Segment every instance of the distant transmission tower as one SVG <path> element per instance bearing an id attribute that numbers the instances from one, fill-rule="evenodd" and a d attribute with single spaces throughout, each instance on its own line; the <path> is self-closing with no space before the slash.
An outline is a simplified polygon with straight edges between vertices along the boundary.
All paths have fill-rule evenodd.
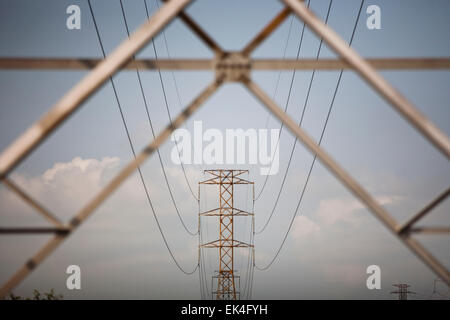
<path id="1" fill-rule="evenodd" d="M 398 294 L 398 300 L 407 300 L 408 296 L 408 294 L 414 294 L 416 293 L 408 290 L 408 289 L 410 286 L 411 285 L 399 283 L 401 284 L 393 284 L 393 286 L 398 288 L 398 290 L 390 292 L 392 293 L 390 294 Z"/>
<path id="2" fill-rule="evenodd" d="M 220 170 L 205 170 L 204 172 L 212 176 L 211 178 L 201 182 L 198 184 L 211 185 L 219 185 L 219 207 L 203 212 L 199 212 L 200 217 L 204 216 L 211 217 L 219 217 L 219 239 L 199 245 L 205 248 L 218 248 L 219 252 L 219 264 L 218 269 L 213 276 L 212 281 L 217 281 L 217 287 L 215 291 L 213 286 L 212 291 L 213 297 L 218 300 L 234 300 L 239 299 L 240 295 L 237 286 L 239 283 L 239 277 L 234 267 L 234 248 L 248 248 L 254 246 L 234 239 L 234 218 L 240 216 L 251 216 L 252 220 L 252 229 L 254 225 L 254 214 L 234 207 L 234 193 L 235 185 L 253 185 L 254 183 L 239 177 L 249 171 L 247 170 Z M 254 187 L 253 189 L 253 199 L 254 197 Z"/>

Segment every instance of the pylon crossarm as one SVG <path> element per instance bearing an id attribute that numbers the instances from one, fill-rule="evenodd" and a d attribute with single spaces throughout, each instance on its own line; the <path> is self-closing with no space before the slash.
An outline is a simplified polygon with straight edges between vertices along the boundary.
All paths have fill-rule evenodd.
<path id="1" fill-rule="evenodd" d="M 226 173 L 226 175 L 221 176 L 213 171 L 220 171 L 218 170 L 206 170 L 203 172 L 213 175 L 213 177 L 209 179 L 199 182 L 199 184 L 220 184 L 224 185 L 239 184 L 253 184 L 253 182 L 247 180 L 239 177 L 241 175 L 248 172 L 248 170 L 238 170 L 231 178 L 230 173 Z"/>
<path id="2" fill-rule="evenodd" d="M 216 177 L 215 177 L 199 182 L 199 184 L 218 184 L 219 179 Z"/>
<path id="3" fill-rule="evenodd" d="M 74 216 L 70 222 L 69 231 L 65 235 L 58 234 L 44 245 L 36 255 L 34 256 L 9 279 L 0 290 L 0 297 L 2 297 L 12 289 L 52 252 L 83 222 L 123 183 L 152 153 L 160 147 L 162 143 L 168 139 L 171 133 L 182 125 L 190 115 L 196 111 L 223 83 L 217 79 L 208 86 L 192 101 L 190 105 L 183 110 L 160 134 L 137 155 L 135 159 L 126 166 L 92 199 Z"/>
<path id="4" fill-rule="evenodd" d="M 220 178 L 221 179 L 225 177 L 221 175 L 224 173 L 226 173 L 228 175 L 230 174 L 223 171 L 225 170 L 204 170 L 204 173 L 207 173 L 213 176 L 214 177 L 205 181 L 215 180 L 213 179 L 218 178 Z M 221 180 L 216 180 L 219 181 Z M 218 172 L 220 173 L 217 173 Z"/>
<path id="5" fill-rule="evenodd" d="M 106 81 L 119 70 L 120 67 L 127 62 L 186 6 L 192 0 L 179 0 L 175 1 L 171 1 L 164 5 L 146 22 L 139 28 L 127 39 L 120 44 L 116 49 L 54 105 L 51 110 L 29 128 L 4 151 L 0 155 L 0 178 L 2 179 L 30 152 L 70 115 L 94 92 Z"/>
<path id="6" fill-rule="evenodd" d="M 198 213 L 202 216 L 251 216 L 255 214 L 243 210 L 231 207 L 226 207 L 228 208 L 221 207 L 223 208 L 216 208 L 202 212 Z M 225 210 L 223 209 L 229 210 L 232 212 L 230 213 L 222 213 L 220 209 Z"/>
<path id="7" fill-rule="evenodd" d="M 253 184 L 254 182 L 249 181 L 245 179 L 239 177 L 235 177 L 235 182 L 232 184 Z"/>
<path id="8" fill-rule="evenodd" d="M 251 213 L 240 209 L 233 208 L 233 216 L 253 216 L 254 214 L 255 213 Z"/>
<path id="9" fill-rule="evenodd" d="M 424 248 L 416 241 L 406 234 L 399 234 L 397 231 L 398 226 L 396 221 L 382 208 L 368 192 L 361 186 L 333 159 L 300 127 L 255 83 L 249 79 L 242 82 L 256 98 L 296 136 L 312 153 L 316 155 L 321 162 L 363 203 L 367 206 L 372 213 L 392 232 L 402 240 L 406 245 L 412 251 L 444 280 L 450 284 L 450 275 L 445 267 L 437 260 Z"/>
<path id="10" fill-rule="evenodd" d="M 221 176 L 223 177 L 217 176 L 212 177 L 212 178 L 199 182 L 199 184 L 220 184 L 224 185 L 241 184 L 254 184 L 254 182 L 249 181 L 238 176 L 233 176 L 233 179 L 227 179 L 230 177 L 226 176 Z"/>
<path id="11" fill-rule="evenodd" d="M 233 239 L 234 240 L 229 239 L 231 240 L 215 240 L 207 243 L 201 244 L 201 247 L 208 248 L 221 248 L 219 247 L 226 248 L 247 247 L 253 247 L 253 245 L 252 244 L 248 244 L 244 242 Z"/>
<path id="12" fill-rule="evenodd" d="M 235 170 L 217 169 L 207 169 L 209 170 L 204 170 L 204 173 L 207 173 L 212 175 L 216 177 L 222 177 L 229 176 L 231 175 L 231 171 L 233 171 L 233 177 L 236 177 L 249 172 L 248 170 Z M 225 176 L 221 176 L 221 174 L 225 174 Z M 220 173 L 217 173 L 218 172 Z"/>
<path id="13" fill-rule="evenodd" d="M 234 182 L 228 181 L 224 181 L 220 182 L 220 184 L 225 185 L 244 185 L 253 184 L 253 183 L 244 179 L 239 179 L 239 178 Z M 205 184 L 214 185 L 219 184 L 218 179 L 219 178 L 212 178 L 202 182 L 199 184 Z"/>
<path id="14" fill-rule="evenodd" d="M 215 212 L 220 211 L 220 208 L 216 208 L 202 212 L 198 213 L 201 215 L 209 215 L 213 213 L 217 213 Z"/>
<path id="15" fill-rule="evenodd" d="M 450 158 L 450 141 L 448 137 L 411 104 L 402 94 L 395 89 L 368 63 L 337 34 L 333 29 L 328 26 L 313 13 L 302 1 L 294 0 L 282 0 L 291 10 L 297 14 L 302 21 L 321 38 L 339 55 L 346 61 L 374 88 L 404 117 L 448 158 Z"/>

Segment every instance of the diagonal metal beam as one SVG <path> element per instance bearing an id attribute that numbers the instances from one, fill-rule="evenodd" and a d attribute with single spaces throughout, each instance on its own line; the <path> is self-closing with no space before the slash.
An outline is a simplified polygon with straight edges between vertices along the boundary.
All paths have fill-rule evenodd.
<path id="1" fill-rule="evenodd" d="M 172 0 L 167 3 L 146 22 L 140 27 L 127 39 L 120 44 L 112 53 L 56 103 L 50 111 L 28 129 L 5 150 L 0 155 L 0 179 L 2 179 L 27 155 L 70 115 L 94 92 L 107 80 L 118 71 L 120 67 L 126 63 L 147 43 L 183 9 L 191 0 Z"/>
<path id="2" fill-rule="evenodd" d="M 63 227 L 63 226 L 60 220 L 58 219 L 51 213 L 39 203 L 30 196 L 18 186 L 11 180 L 7 178 L 6 177 L 3 181 L 4 184 L 8 187 L 14 192 L 23 200 L 33 208 L 45 218 L 57 227 Z"/>
<path id="3" fill-rule="evenodd" d="M 255 38 L 248 43 L 246 47 L 242 51 L 243 56 L 249 56 L 274 30 L 288 17 L 291 11 L 288 7 L 286 7 L 280 11 L 277 16 L 258 33 Z"/>
<path id="4" fill-rule="evenodd" d="M 223 56 L 224 52 L 221 48 L 215 41 L 215 40 L 210 37 L 198 24 L 187 14 L 185 12 L 181 11 L 182 12 L 179 12 L 178 16 L 207 46 L 218 56 Z M 167 2 L 167 0 L 163 0 L 163 2 Z"/>
<path id="5" fill-rule="evenodd" d="M 225 53 L 224 52 L 221 48 L 192 18 L 190 18 L 186 13 L 182 12 L 179 15 L 180 19 L 202 40 L 217 56 L 221 56 Z"/>
<path id="6" fill-rule="evenodd" d="M 399 92 L 392 86 L 366 61 L 339 36 L 333 29 L 328 26 L 313 13 L 302 1 L 296 0 L 283 0 L 286 5 L 299 16 L 302 21 L 320 37 L 338 54 L 346 61 L 374 88 L 404 117 L 448 158 L 450 158 L 450 139 L 419 111 Z"/>
<path id="7" fill-rule="evenodd" d="M 450 194 L 450 188 L 446 190 L 437 197 L 427 205 L 409 220 L 403 226 L 399 227 L 397 232 L 399 233 L 408 232 L 408 231 L 413 225 L 414 224 L 422 218 L 440 203 L 447 198 Z"/>
<path id="8" fill-rule="evenodd" d="M 415 240 L 407 235 L 397 233 L 397 223 L 375 200 L 364 188 L 360 185 L 302 129 L 255 83 L 249 79 L 244 79 L 243 83 L 254 95 L 260 102 L 268 108 L 270 112 L 282 122 L 311 152 L 316 155 L 319 159 L 336 177 L 345 186 L 363 203 L 369 208 L 371 212 L 413 252 L 439 276 L 447 283 L 450 284 L 450 275 L 446 268 Z"/>
<path id="9" fill-rule="evenodd" d="M 83 222 L 129 177 L 148 157 L 164 143 L 173 131 L 180 127 L 187 119 L 194 112 L 222 85 L 223 79 L 217 79 L 208 86 L 192 101 L 190 105 L 183 110 L 160 134 L 137 155 L 135 159 L 126 166 L 92 199 L 74 216 L 70 222 L 67 233 L 63 234 L 57 234 L 51 239 L 27 262 L 6 282 L 0 290 L 0 297 L 3 297 L 19 283 L 38 265 L 50 254 L 69 236 L 74 232 L 79 225 Z"/>

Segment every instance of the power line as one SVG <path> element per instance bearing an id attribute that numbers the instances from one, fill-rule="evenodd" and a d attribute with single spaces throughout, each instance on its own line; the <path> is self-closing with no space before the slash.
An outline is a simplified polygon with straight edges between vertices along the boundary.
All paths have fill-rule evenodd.
<path id="1" fill-rule="evenodd" d="M 243 298 L 247 293 L 247 301 L 249 298 L 249 296 L 247 288 L 250 276 L 250 268 L 252 268 L 252 265 L 250 261 L 251 261 L 252 247 L 249 247 L 248 250 L 247 260 L 245 272 L 246 276 L 245 277 L 245 281 L 241 295 Z M 252 226 L 249 235 L 249 243 L 252 244 L 252 236 L 254 232 L 253 228 L 254 224 L 252 222 Z M 247 204 L 248 196 L 248 185 L 247 187 L 246 204 L 245 209 L 248 213 L 249 212 Z M 252 199 L 252 208 L 251 212 L 254 213 L 254 199 Z M 245 229 L 243 230 L 247 230 L 247 218 L 246 220 Z M 245 232 L 244 235 L 244 239 L 246 239 L 245 236 Z"/>
<path id="2" fill-rule="evenodd" d="M 178 83 L 176 79 L 175 74 L 173 70 L 170 71 L 174 84 L 176 94 L 179 106 L 180 106 L 181 110 L 183 105 L 182 102 L 181 95 L 179 90 Z M 161 33 L 163 37 L 166 50 L 167 54 L 169 60 L 172 59 L 170 52 L 166 35 L 165 30 L 164 28 L 161 32 Z M 159 10 L 159 1 L 155 0 L 156 5 Z M 182 124 L 187 128 L 187 121 Z M 197 199 L 194 192 L 192 192 L 193 196 Z M 188 186 L 191 187 L 189 183 L 188 182 Z M 146 0 L 143 1 L 146 2 Z"/>
<path id="3" fill-rule="evenodd" d="M 206 261 L 204 248 L 200 245 L 209 241 L 208 240 L 208 229 L 207 220 L 203 225 L 201 218 L 200 212 L 203 212 L 201 201 L 200 192 L 200 188 L 197 199 L 199 199 L 198 203 L 199 219 L 198 217 L 199 225 L 199 235 L 200 269 L 199 277 L 200 283 L 200 291 L 202 299 L 207 299 L 211 291 L 209 290 L 207 277 L 206 274 Z M 206 229 L 206 241 L 204 239 L 204 229 Z M 206 201 L 206 197 L 205 198 Z"/>
<path id="4" fill-rule="evenodd" d="M 176 78 L 175 73 L 172 69 L 170 72 L 173 80 L 178 103 L 181 110 L 183 105 L 180 92 Z M 185 170 L 184 164 L 181 162 L 180 164 L 183 170 L 183 174 L 190 191 L 192 196 L 197 200 L 198 200 L 193 191 Z M 169 61 L 171 58 L 171 56 L 166 35 L 165 29 L 164 28 L 161 32 L 161 33 L 163 37 L 166 50 Z M 155 0 L 156 5 L 159 10 L 159 0 Z M 188 125 L 186 121 L 182 124 L 188 129 Z M 203 167 L 204 166 L 200 165 L 201 169 L 201 171 L 203 171 Z M 177 147 L 178 154 L 179 154 L 178 145 Z M 145 3 L 148 0 L 144 0 Z"/>
<path id="5" fill-rule="evenodd" d="M 170 196 L 172 202 L 178 217 L 186 232 L 192 236 L 196 236 L 198 232 L 193 232 L 188 229 L 184 221 L 181 216 L 172 191 L 162 159 L 159 149 L 156 149 L 157 153 L 165 181 L 167 187 L 169 192 Z M 141 77 L 140 72 L 138 68 L 136 68 L 136 72 L 140 88 L 141 93 L 143 100 L 152 135 L 155 140 L 155 134 L 153 124 L 150 115 L 147 100 L 144 91 Z M 130 34 L 129 29 L 126 17 L 122 0 L 119 0 L 120 4 L 123 18 L 126 30 L 128 37 Z M 164 92 L 164 85 L 163 87 L 162 87 Z M 165 97 L 165 91 L 164 94 Z"/>
<path id="6" fill-rule="evenodd" d="M 293 82 L 297 70 L 294 70 L 291 79 L 287 100 L 285 105 L 284 112 L 286 112 L 288 108 Z M 305 28 L 305 22 L 303 24 L 300 41 L 297 51 L 296 59 L 298 60 L 303 40 Z M 267 174 L 264 181 L 263 185 L 255 200 L 259 199 L 263 192 L 267 183 L 270 174 Z M 276 151 L 279 146 L 279 144 L 284 125 L 285 124 L 281 123 L 280 128 L 279 134 L 275 148 L 274 156 Z M 273 98 L 274 100 L 277 93 L 281 74 L 280 70 L 278 77 Z M 286 54 L 286 50 L 291 31 L 292 23 L 291 19 L 291 23 L 288 37 L 286 41 L 283 58 L 285 58 Z M 269 172 L 270 173 L 273 161 L 273 157 L 272 156 Z M 307 3 L 308 9 L 310 6 L 310 0 L 308 0 L 308 5 Z M 268 128 L 268 124 L 266 124 L 266 128 Z M 270 217 L 272 216 L 273 212 L 272 212 Z"/>
<path id="7" fill-rule="evenodd" d="M 253 228 L 253 231 L 251 241 L 251 245 L 253 246 L 253 250 L 251 252 L 251 264 L 250 277 L 250 281 L 248 295 L 247 299 L 249 300 L 252 298 L 254 273 L 255 265 L 255 258 L 254 243 L 254 239 L 255 233 Z"/>
<path id="8" fill-rule="evenodd" d="M 281 244 L 275 255 L 271 261 L 267 266 L 261 268 L 255 265 L 256 268 L 261 271 L 266 270 L 273 264 L 280 252 L 285 242 L 293 224 L 295 218 L 297 214 L 304 195 L 315 163 L 317 156 L 315 154 L 312 162 L 304 185 L 298 202 L 293 216 L 287 231 Z M 323 129 L 322 130 L 318 145 L 321 145 L 324 135 L 329 119 L 342 78 L 343 70 L 341 70 L 339 76 L 337 84 L 335 88 L 333 96 L 328 112 Z M 350 45 L 352 44 L 361 13 L 365 0 L 362 0 L 358 13 L 356 21 L 354 26 L 349 44 Z M 330 0 L 330 8 L 331 6 L 332 0 Z M 294 147 L 297 140 L 295 139 Z"/>
<path id="9" fill-rule="evenodd" d="M 266 221 L 262 228 L 255 233 L 258 235 L 264 232 L 274 214 L 275 210 L 277 206 L 286 181 L 288 172 L 290 168 L 291 163 L 296 146 L 297 138 L 295 138 L 293 144 L 288 162 L 282 181 L 277 197 L 269 217 Z M 310 81 L 302 111 L 301 116 L 299 123 L 299 126 L 301 126 L 309 99 L 310 94 L 315 75 L 315 70 L 313 70 Z M 329 4 L 326 18 L 325 23 L 327 23 L 329 18 L 330 11 L 332 3 L 332 0 L 331 0 Z M 323 42 L 323 39 L 321 39 L 317 53 L 316 58 L 317 59 L 319 58 Z M 289 101 L 295 73 L 294 71 L 289 90 L 288 101 Z M 304 24 L 302 32 L 302 39 L 303 35 L 305 25 Z M 299 49 L 298 53 L 299 54 L 300 50 Z M 298 54 L 297 58 L 298 59 Z"/>
<path id="10" fill-rule="evenodd" d="M 161 71 L 162 70 L 158 69 L 158 73 L 163 93 L 166 109 L 171 126 L 172 124 L 172 119 L 169 107 L 164 84 L 162 77 Z M 183 173 L 184 177 L 189 189 L 192 196 L 197 202 L 198 200 L 194 193 L 187 176 L 183 163 L 180 158 L 180 163 Z M 179 93 L 178 87 L 173 73 L 172 71 L 172 75 L 175 82 L 176 93 L 177 93 L 180 105 L 181 105 L 181 99 Z M 152 37 L 152 45 L 154 50 L 155 58 L 158 61 L 158 57 L 154 40 Z M 166 49 L 170 59 L 169 49 L 168 48 L 166 36 L 164 31 L 162 31 L 166 45 Z M 147 5 L 147 1 L 143 0 L 145 6 L 147 17 L 150 19 L 149 11 Z M 179 158 L 180 154 L 178 143 L 175 139 L 174 143 L 176 147 Z M 159 9 L 158 0 L 156 0 L 156 4 Z"/>
<path id="11" fill-rule="evenodd" d="M 202 237 L 202 228 L 200 219 L 200 215 L 198 215 L 198 226 L 199 230 L 198 241 L 198 247 L 199 267 L 199 279 L 200 299 L 204 299 L 203 281 L 202 270 L 202 260 L 203 262 L 201 249 Z M 198 211 L 200 214 L 201 210 L 201 206 L 200 197 L 198 197 L 199 201 L 198 202 Z"/>
<path id="12" fill-rule="evenodd" d="M 294 19 L 294 15 L 292 15 L 290 21 L 290 23 L 283 52 L 283 59 L 287 58 L 286 57 L 289 40 L 291 36 L 291 33 Z M 276 84 L 274 90 L 272 97 L 274 100 L 276 97 L 278 92 L 279 84 L 281 79 L 282 69 L 278 72 Z M 271 114 L 269 113 L 268 112 L 267 116 L 265 128 L 268 129 Z M 309 3 L 310 0 L 308 0 Z"/>
<path id="13" fill-rule="evenodd" d="M 190 272 L 181 267 L 181 266 L 175 257 L 168 243 L 157 217 L 155 209 L 152 202 L 146 185 L 143 176 L 140 166 L 137 167 L 140 177 L 147 199 L 156 222 L 160 233 L 162 237 L 166 247 L 172 259 L 180 271 L 188 275 L 192 274 L 196 271 L 199 266 L 198 261 L 194 270 Z M 115 98 L 118 106 L 121 117 L 127 136 L 133 156 L 136 160 L 136 154 L 134 148 L 124 116 L 120 102 L 114 82 L 112 77 L 110 77 L 110 81 L 113 89 Z M 96 32 L 99 42 L 103 57 L 106 57 L 106 53 L 102 42 L 100 34 L 95 17 L 90 0 L 88 0 L 88 3 Z"/>
<path id="14" fill-rule="evenodd" d="M 247 296 L 247 300 L 250 300 L 252 295 L 253 279 L 255 265 L 254 267 L 254 250 L 250 249 L 249 252 L 249 265 L 247 277 L 248 278 L 247 283 L 248 283 L 246 288 Z M 251 237 L 251 242 L 250 240 L 251 245 L 254 245 L 254 233 Z"/>
<path id="15" fill-rule="evenodd" d="M 201 298 L 204 299 L 209 295 L 209 290 L 207 282 L 205 266 L 205 264 L 204 249 L 200 246 L 203 242 L 203 237 L 201 229 L 201 222 L 199 222 L 200 226 L 199 242 L 199 246 L 200 256 L 199 254 L 200 262 L 199 275 L 201 294 Z"/>
<path id="16" fill-rule="evenodd" d="M 249 212 L 248 207 L 248 196 L 249 186 L 247 185 L 245 185 L 246 190 L 245 203 L 244 210 L 247 212 Z M 246 239 L 247 233 L 248 219 L 245 219 L 244 230 L 243 235 L 243 239 Z M 243 265 L 244 255 L 241 254 L 239 258 L 239 266 L 238 270 L 242 270 Z M 248 173 L 247 180 L 249 180 L 250 175 Z"/>
<path id="17" fill-rule="evenodd" d="M 245 272 L 245 282 L 242 290 L 241 291 L 241 296 L 245 296 L 246 293 L 248 293 L 247 289 L 249 278 L 250 264 L 251 248 L 249 248 L 248 251 L 246 267 Z M 241 275 L 243 274 L 242 272 Z"/>
<path id="18" fill-rule="evenodd" d="M 208 225 L 206 220 L 204 224 L 203 225 L 200 213 L 204 211 L 201 207 L 200 196 L 200 191 L 198 196 L 199 202 L 199 217 L 200 233 L 199 235 L 200 239 L 199 243 L 200 257 L 202 264 L 199 266 L 203 265 L 202 270 L 202 279 L 203 283 L 202 290 L 204 289 L 203 299 L 207 299 L 213 289 L 211 286 L 211 291 L 209 290 L 208 283 L 206 268 L 206 260 L 205 256 L 206 256 L 204 248 L 201 246 L 203 243 L 208 242 Z M 203 231 L 206 227 L 206 241 L 204 239 L 203 235 Z M 207 199 L 205 196 L 205 200 Z"/>
<path id="19" fill-rule="evenodd" d="M 254 224 L 252 224 L 252 228 L 251 230 L 249 242 L 253 247 L 249 248 L 248 263 L 248 265 L 245 286 L 244 284 L 244 289 L 247 295 L 246 300 L 250 300 L 252 295 L 253 281 L 254 270 L 255 266 L 254 261 L 254 234 L 255 236 Z M 254 212 L 254 206 L 255 202 L 253 199 L 252 204 L 252 212 Z"/>
<path id="20" fill-rule="evenodd" d="M 201 293 L 201 298 L 205 300 L 208 295 L 208 288 L 206 275 L 205 266 L 205 261 L 203 248 L 200 248 L 200 270 L 199 268 L 200 274 L 199 274 Z"/>
<path id="21" fill-rule="evenodd" d="M 202 240 L 201 239 L 201 230 L 200 221 L 199 223 L 199 228 L 198 245 L 198 250 L 199 268 L 198 270 L 199 274 L 199 280 L 200 298 L 203 299 L 204 299 L 204 295 L 202 279 L 202 264 L 201 249 L 200 245 Z M 199 209 L 200 211 L 200 206 Z"/>

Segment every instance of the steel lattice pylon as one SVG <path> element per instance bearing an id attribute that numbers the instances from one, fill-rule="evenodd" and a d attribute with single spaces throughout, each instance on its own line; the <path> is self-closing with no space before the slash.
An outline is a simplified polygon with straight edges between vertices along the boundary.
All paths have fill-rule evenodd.
<path id="1" fill-rule="evenodd" d="M 322 21 L 300 0 L 282 0 L 285 6 L 241 52 L 226 52 L 183 10 L 192 0 L 172 0 L 166 2 L 154 15 L 125 40 L 105 59 L 34 59 L 0 58 L 0 69 L 93 69 L 90 73 L 61 98 L 45 115 L 31 126 L 0 154 L 0 178 L 2 182 L 54 225 L 47 228 L 1 228 L 0 233 L 49 233 L 55 235 L 11 277 L 0 289 L 0 297 L 4 296 L 16 286 L 82 224 L 137 168 L 165 142 L 172 132 L 178 128 L 220 87 L 227 81 L 239 82 L 246 88 L 303 143 L 305 147 L 319 159 L 331 173 L 363 203 L 380 222 L 444 281 L 450 285 L 450 274 L 447 268 L 412 236 L 416 233 L 450 233 L 450 227 L 415 227 L 416 223 L 450 195 L 450 187 L 403 224 L 399 223 L 343 168 L 278 106 L 251 78 L 251 70 L 311 69 L 326 70 L 350 69 L 355 71 L 371 86 L 402 116 L 448 159 L 450 158 L 450 139 L 418 110 L 398 91 L 381 76 L 376 69 L 450 69 L 450 58 L 386 59 L 364 59 L 330 27 Z M 122 69 L 128 68 L 194 70 L 215 70 L 216 77 L 176 118 L 127 165 L 67 223 L 61 221 L 36 200 L 31 197 L 7 177 L 25 158 L 112 76 Z M 341 58 L 336 60 L 271 60 L 251 59 L 250 55 L 291 13 L 295 14 Z M 216 54 L 213 60 L 135 61 L 134 56 L 177 16 Z"/>
<path id="2" fill-rule="evenodd" d="M 410 285 L 401 283 L 397 284 L 393 284 L 394 287 L 399 288 L 396 290 L 391 292 L 391 294 L 397 294 L 398 296 L 398 300 L 408 300 L 408 294 L 416 294 L 415 292 L 409 291 L 409 289 Z"/>
<path id="3" fill-rule="evenodd" d="M 240 177 L 243 174 L 249 172 L 246 170 L 228 170 L 219 169 L 215 170 L 206 170 L 204 171 L 214 177 L 198 183 L 208 185 L 219 185 L 219 207 L 208 211 L 199 213 L 200 216 L 219 216 L 219 239 L 200 245 L 205 248 L 218 248 L 219 252 L 219 268 L 216 275 L 212 278 L 217 278 L 217 288 L 215 296 L 217 300 L 237 300 L 238 292 L 235 281 L 236 277 L 234 266 L 234 248 L 253 247 L 253 245 L 239 241 L 234 238 L 234 218 L 240 216 L 251 216 L 254 220 L 254 213 L 241 210 L 234 207 L 234 185 L 253 185 L 253 183 Z"/>

